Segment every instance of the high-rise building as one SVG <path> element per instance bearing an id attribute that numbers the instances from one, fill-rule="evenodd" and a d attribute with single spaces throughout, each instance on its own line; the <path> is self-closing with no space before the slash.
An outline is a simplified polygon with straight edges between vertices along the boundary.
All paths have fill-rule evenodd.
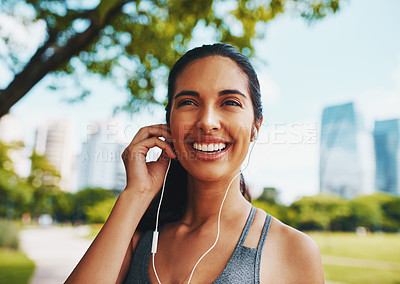
<path id="1" fill-rule="evenodd" d="M 353 103 L 348 103 L 341 105 L 326 107 L 323 111 L 322 117 L 320 147 L 320 192 L 335 194 L 345 198 L 349 199 L 361 194 L 368 194 L 373 192 L 374 188 L 374 152 L 372 135 L 366 130 L 360 115 L 355 111 Z"/>
<path id="2" fill-rule="evenodd" d="M 118 127 L 118 122 L 114 119 L 109 121 L 100 123 L 92 123 L 88 128 L 87 139 L 82 145 L 82 151 L 78 158 L 79 178 L 79 189 L 83 189 L 89 187 L 101 187 L 106 189 L 123 190 L 126 183 L 126 177 L 121 155 L 125 147 L 120 141 L 121 130 Z"/>
<path id="3" fill-rule="evenodd" d="M 400 119 L 393 119 L 391 120 L 375 121 L 374 136 L 376 160 L 376 189 L 379 191 L 390 194 L 400 196 Z"/>
<path id="4" fill-rule="evenodd" d="M 63 190 L 72 192 L 76 190 L 76 155 L 74 147 L 74 134 L 72 121 L 66 118 L 65 119 L 49 120 L 38 128 L 36 132 L 35 142 L 35 146 L 34 148 L 37 154 L 41 155 L 45 155 L 49 163 L 54 166 L 56 170 L 60 173 L 61 178 L 59 186 Z"/>

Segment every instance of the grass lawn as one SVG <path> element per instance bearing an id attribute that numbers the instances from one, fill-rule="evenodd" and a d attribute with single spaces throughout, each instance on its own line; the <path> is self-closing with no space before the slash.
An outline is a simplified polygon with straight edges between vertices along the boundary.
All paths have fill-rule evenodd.
<path id="1" fill-rule="evenodd" d="M 33 274 L 35 267 L 34 263 L 21 251 L 16 251 L 8 249 L 0 249 L 0 284 L 12 283 L 15 284 L 25 284 L 29 283 L 29 280 Z"/>
<path id="2" fill-rule="evenodd" d="M 400 263 L 400 234 L 371 234 L 364 236 L 359 236 L 354 233 L 308 233 L 317 243 L 323 255 L 328 255 L 377 260 L 383 261 L 398 262 Z"/>
<path id="3" fill-rule="evenodd" d="M 357 284 L 361 283 L 366 284 L 371 284 L 400 283 L 400 271 L 377 270 L 373 269 L 366 268 L 350 267 L 334 265 L 324 265 L 324 272 L 326 281 L 331 281 L 339 283 L 351 283 Z"/>
<path id="4" fill-rule="evenodd" d="M 324 264 L 324 271 L 326 280 L 343 283 L 400 283 L 400 234 L 371 234 L 364 236 L 359 236 L 353 233 L 334 233 L 322 232 L 314 233 L 307 233 L 316 241 L 320 248 Z M 336 262 L 334 257 L 338 257 Z M 333 258 L 328 256 L 334 256 Z"/>

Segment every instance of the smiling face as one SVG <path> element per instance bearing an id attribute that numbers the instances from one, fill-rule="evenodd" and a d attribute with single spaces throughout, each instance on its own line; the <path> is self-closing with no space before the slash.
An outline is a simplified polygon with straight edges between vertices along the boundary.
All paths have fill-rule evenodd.
<path id="1" fill-rule="evenodd" d="M 176 153 L 182 165 L 193 177 L 208 181 L 220 179 L 238 173 L 241 165 L 246 156 L 254 128 L 258 128 L 259 124 L 255 125 L 253 107 L 248 88 L 248 81 L 246 76 L 232 59 L 220 56 L 209 56 L 192 62 L 187 65 L 176 79 L 171 108 L 170 127 Z"/>

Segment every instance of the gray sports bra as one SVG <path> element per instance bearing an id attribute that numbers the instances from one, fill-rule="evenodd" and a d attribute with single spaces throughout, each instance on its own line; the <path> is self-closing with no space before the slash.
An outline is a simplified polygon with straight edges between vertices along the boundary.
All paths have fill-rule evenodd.
<path id="1" fill-rule="evenodd" d="M 237 245 L 235 248 L 233 253 L 223 271 L 213 283 L 214 284 L 223 284 L 228 283 L 237 284 L 260 283 L 260 268 L 261 256 L 263 248 L 271 222 L 271 217 L 268 213 L 265 221 L 257 248 L 251 248 L 243 245 L 245 241 L 255 216 L 256 209 L 253 205 Z M 138 284 L 151 284 L 148 274 L 148 266 L 150 261 L 152 238 L 152 231 L 146 231 L 141 237 L 138 243 L 130 265 L 129 271 L 124 283 L 129 284 L 133 283 Z"/>

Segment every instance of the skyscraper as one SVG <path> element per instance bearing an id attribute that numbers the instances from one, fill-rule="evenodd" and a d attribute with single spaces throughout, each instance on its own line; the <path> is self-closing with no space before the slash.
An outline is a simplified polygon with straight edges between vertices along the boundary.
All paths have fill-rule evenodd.
<path id="1" fill-rule="evenodd" d="M 49 120 L 38 128 L 36 132 L 35 143 L 35 152 L 40 155 L 45 155 L 49 163 L 54 166 L 61 176 L 61 180 L 59 185 L 62 190 L 69 191 L 76 191 L 76 170 L 75 165 L 76 155 L 74 147 L 74 134 L 72 121 L 66 118 L 64 119 Z"/>
<path id="2" fill-rule="evenodd" d="M 368 194 L 373 192 L 374 186 L 374 162 L 373 141 L 372 136 L 365 128 L 360 116 L 356 113 L 353 103 L 348 103 L 341 105 L 326 107 L 323 111 L 321 128 L 320 151 L 320 192 L 335 194 L 348 199 L 361 194 Z"/>
<path id="3" fill-rule="evenodd" d="M 382 192 L 394 195 L 400 195 L 400 119 L 391 119 L 393 120 L 375 121 L 374 136 L 376 160 L 376 189 Z"/>
<path id="4" fill-rule="evenodd" d="M 79 178 L 78 189 L 83 189 L 87 187 L 101 187 L 106 189 L 123 190 L 126 182 L 126 177 L 121 155 L 125 147 L 120 142 L 121 129 L 118 128 L 118 122 L 114 119 L 109 121 L 100 123 L 92 123 L 88 128 L 87 139 L 82 145 L 82 151 L 78 158 Z"/>

